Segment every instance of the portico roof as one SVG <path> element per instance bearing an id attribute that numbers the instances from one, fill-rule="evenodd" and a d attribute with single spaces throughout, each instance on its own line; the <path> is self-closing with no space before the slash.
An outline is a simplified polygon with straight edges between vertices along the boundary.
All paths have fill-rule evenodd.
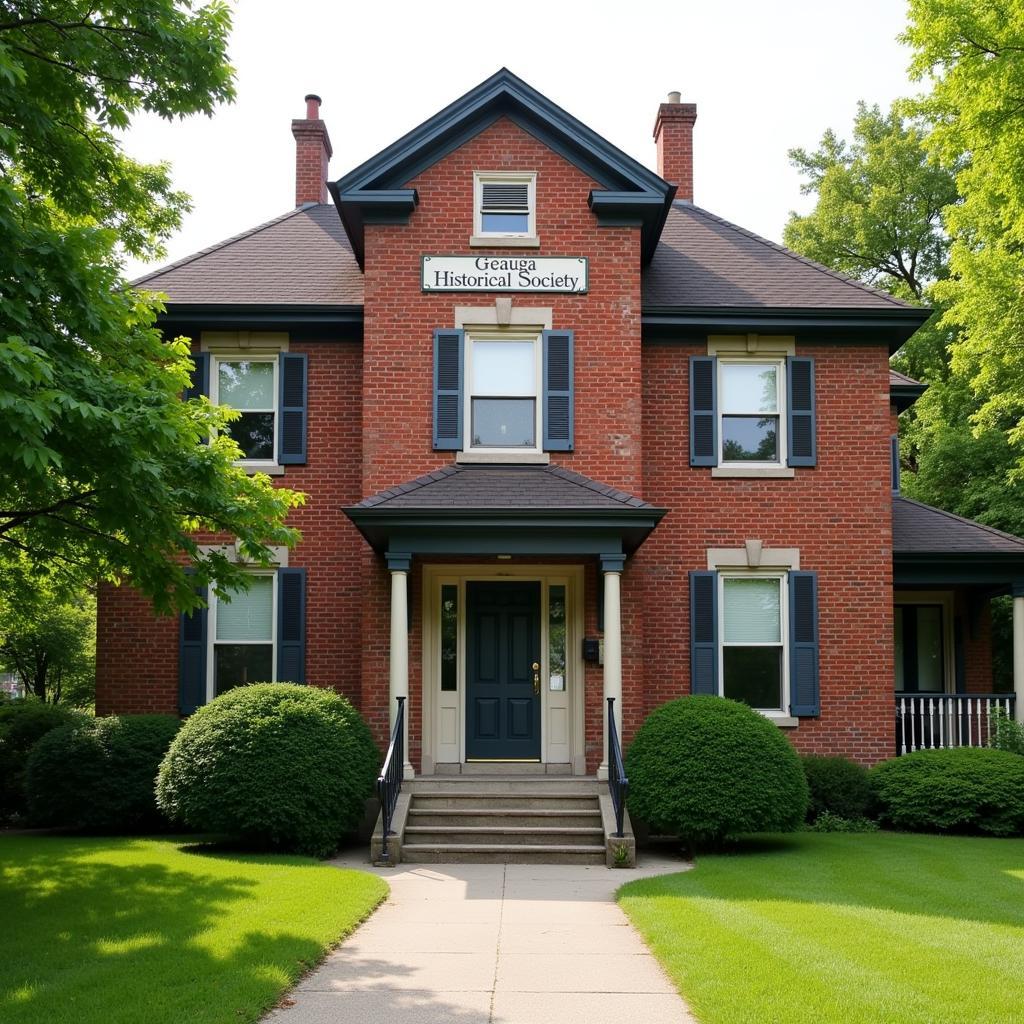
<path id="1" fill-rule="evenodd" d="M 633 552 L 667 512 L 631 494 L 555 465 L 451 465 L 371 496 L 344 511 L 376 551 L 415 554 L 469 554 L 606 555 Z"/>

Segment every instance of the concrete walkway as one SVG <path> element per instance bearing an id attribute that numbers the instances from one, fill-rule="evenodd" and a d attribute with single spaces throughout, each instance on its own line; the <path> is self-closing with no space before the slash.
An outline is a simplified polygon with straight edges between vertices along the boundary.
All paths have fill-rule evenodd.
<path id="1" fill-rule="evenodd" d="M 621 1024 L 625 1020 L 652 1024 L 684 1024 L 695 1019 L 614 901 L 615 889 L 631 879 L 685 869 L 685 862 L 645 856 L 642 869 L 616 872 L 600 866 L 510 865 L 404 865 L 391 869 L 373 869 L 353 856 L 335 861 L 341 866 L 377 871 L 392 886 L 389 900 L 347 941 L 288 995 L 289 1004 L 267 1016 L 267 1024 L 442 1024 Z"/>

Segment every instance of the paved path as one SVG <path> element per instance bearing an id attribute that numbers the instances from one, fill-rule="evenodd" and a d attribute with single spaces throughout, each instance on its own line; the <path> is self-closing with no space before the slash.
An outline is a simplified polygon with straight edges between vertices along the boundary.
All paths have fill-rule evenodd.
<path id="1" fill-rule="evenodd" d="M 685 1024 L 695 1019 L 614 901 L 615 888 L 634 878 L 681 870 L 683 862 L 649 857 L 638 871 L 612 871 L 600 866 L 510 865 L 404 865 L 391 869 L 370 869 L 353 856 L 335 862 L 343 866 L 374 870 L 391 884 L 390 899 L 347 941 L 289 995 L 294 1004 L 270 1013 L 266 1024 L 542 1024 Z"/>

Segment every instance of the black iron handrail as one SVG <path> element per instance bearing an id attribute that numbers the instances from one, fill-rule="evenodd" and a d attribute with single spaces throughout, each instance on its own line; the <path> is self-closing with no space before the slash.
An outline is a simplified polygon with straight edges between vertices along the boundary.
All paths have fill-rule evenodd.
<path id="1" fill-rule="evenodd" d="M 394 834 L 391 827 L 394 813 L 402 783 L 405 758 L 404 741 L 404 715 L 405 697 L 397 697 L 398 707 L 395 724 L 381 771 L 377 781 L 377 791 L 382 811 L 382 839 L 381 862 L 389 864 L 388 837 Z"/>
<path id="2" fill-rule="evenodd" d="M 624 835 L 624 817 L 628 787 L 614 713 L 614 698 L 607 698 L 608 706 L 608 781 L 610 794 L 615 814 L 617 831 L 613 835 L 621 839 Z"/>

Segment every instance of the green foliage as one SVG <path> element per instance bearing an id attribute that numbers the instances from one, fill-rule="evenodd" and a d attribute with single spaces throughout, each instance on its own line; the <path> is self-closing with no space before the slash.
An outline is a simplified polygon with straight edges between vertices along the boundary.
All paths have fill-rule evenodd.
<path id="1" fill-rule="evenodd" d="M 30 587 L 41 568 L 51 569 L 67 587 L 127 577 L 163 611 L 196 604 L 195 587 L 216 579 L 221 592 L 244 586 L 244 570 L 220 554 L 203 554 L 192 537 L 198 529 L 234 534 L 247 560 L 267 564 L 270 545 L 293 544 L 298 535 L 283 522 L 301 496 L 232 465 L 240 452 L 222 429 L 212 444 L 199 444 L 233 416 L 202 400 L 181 402 L 191 364 L 186 341 L 165 341 L 153 325 L 160 302 L 126 286 L 122 276 L 123 253 L 154 259 L 188 207 L 186 197 L 172 189 L 168 166 L 140 164 L 123 154 L 117 135 L 140 110 L 167 118 L 206 113 L 233 96 L 233 73 L 225 58 L 231 13 L 221 1 L 197 7 L 183 0 L 111 0 L 90 4 L 72 1 L 55 5 L 1 4 L 0 25 L 0 414 L 5 428 L 0 433 L 0 567 L 25 563 L 21 581 Z"/>
<path id="2" fill-rule="evenodd" d="M 995 4 L 976 0 L 911 0 L 905 41 L 914 49 L 911 73 L 931 87 L 916 107 L 934 124 L 926 145 L 944 166 L 956 169 L 961 201 L 945 210 L 945 223 L 951 237 L 950 278 L 936 289 L 946 307 L 942 321 L 960 334 L 953 353 L 953 369 L 967 378 L 980 406 L 971 419 L 978 431 L 993 430 L 1004 433 L 1018 456 L 1013 475 L 1018 481 L 1024 471 L 1019 460 L 1024 449 L 1024 146 L 1020 145 L 1024 124 L 1024 3 L 1018 0 Z"/>
<path id="3" fill-rule="evenodd" d="M 197 711 L 184 725 L 160 767 L 156 802 L 169 817 L 202 831 L 226 834 L 253 845 L 324 856 L 334 851 L 340 838 L 359 824 L 380 765 L 380 756 L 365 722 L 343 696 L 317 687 L 274 683 L 235 688 Z"/>
<path id="4" fill-rule="evenodd" d="M 954 748 L 917 751 L 876 765 L 869 773 L 879 807 L 881 820 L 899 829 L 918 831 L 981 833 L 997 836 L 1011 836 L 1024 834 L 1024 759 L 1005 751 L 986 748 Z"/>
<path id="5" fill-rule="evenodd" d="M 992 746 L 997 749 L 1024 756 L 1024 725 L 1015 721 L 1000 708 L 993 710 L 993 731 Z"/>
<path id="6" fill-rule="evenodd" d="M 27 809 L 24 782 L 26 764 L 33 746 L 49 732 L 79 720 L 78 716 L 62 707 L 52 705 L 31 698 L 23 700 L 0 702 L 0 823 L 15 815 L 23 816 Z"/>
<path id="7" fill-rule="evenodd" d="M 167 715 L 140 715 L 86 719 L 51 731 L 35 744 L 28 760 L 25 782 L 30 818 L 36 824 L 128 833 L 157 829 L 167 824 L 156 809 L 154 789 L 158 768 L 181 724 L 177 717 Z"/>
<path id="8" fill-rule="evenodd" d="M 813 822 L 825 813 L 847 819 L 859 819 L 867 816 L 871 808 L 873 797 L 867 770 L 862 766 L 844 757 L 808 755 L 801 758 L 810 793 L 807 820 Z"/>
<path id="9" fill-rule="evenodd" d="M 95 691 L 95 645 L 96 603 L 94 595 L 85 589 L 66 593 L 48 586 L 42 578 L 35 587 L 4 588 L 5 573 L 0 572 L 0 669 L 15 673 L 24 688 L 24 692 L 44 701 L 85 708 L 93 706 Z M 3 592 L 17 594 L 18 600 L 4 600 Z"/>
<path id="10" fill-rule="evenodd" d="M 630 784 L 629 812 L 655 829 L 676 836 L 686 843 L 711 844 L 746 833 L 769 831 L 794 831 L 805 818 L 809 790 L 798 756 L 780 730 L 763 716 L 740 703 L 713 696 L 691 696 L 671 701 L 654 710 L 643 723 L 629 748 L 625 765 Z"/>
<path id="11" fill-rule="evenodd" d="M 864 833 L 875 832 L 879 830 L 879 826 L 877 822 L 866 817 L 844 817 L 826 810 L 818 815 L 808 827 L 809 831 L 820 833 Z"/>

